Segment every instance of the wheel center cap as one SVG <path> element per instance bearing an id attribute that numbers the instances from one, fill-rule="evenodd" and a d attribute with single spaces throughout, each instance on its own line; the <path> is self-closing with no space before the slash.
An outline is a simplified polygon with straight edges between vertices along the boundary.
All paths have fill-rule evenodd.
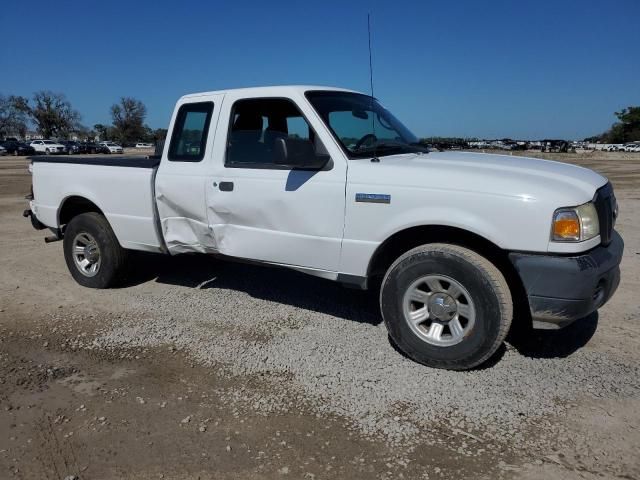
<path id="1" fill-rule="evenodd" d="M 457 313 L 457 306 L 455 300 L 449 295 L 445 293 L 436 293 L 431 296 L 428 306 L 430 313 L 438 319 L 448 321 Z"/>
<path id="2" fill-rule="evenodd" d="M 89 245 L 85 247 L 84 255 L 87 260 L 92 263 L 94 263 L 98 260 L 99 256 L 97 246 L 95 245 Z"/>

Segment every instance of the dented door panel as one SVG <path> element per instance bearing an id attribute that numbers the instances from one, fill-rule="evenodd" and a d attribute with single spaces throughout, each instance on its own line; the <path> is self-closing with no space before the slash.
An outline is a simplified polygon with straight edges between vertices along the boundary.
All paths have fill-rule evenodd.
<path id="1" fill-rule="evenodd" d="M 213 161 L 212 153 L 219 114 L 224 94 L 205 95 L 204 96 L 177 104 L 169 128 L 170 138 L 173 138 L 177 116 L 181 105 L 196 102 L 213 102 L 213 108 L 208 126 L 206 142 L 203 158 L 198 161 L 170 160 L 169 155 L 170 144 L 165 145 L 161 163 L 156 177 L 155 192 L 159 221 L 167 250 L 172 254 L 191 252 L 211 253 L 218 251 L 216 239 L 210 226 L 206 206 L 206 188 L 207 176 L 211 174 Z"/>
<path id="2" fill-rule="evenodd" d="M 225 255 L 326 271 L 338 272 L 344 227 L 345 189 L 347 166 L 339 148 L 315 112 L 301 94 L 284 97 L 279 95 L 272 98 L 286 98 L 294 103 L 317 134 L 332 159 L 329 167 L 319 171 L 267 168 L 230 167 L 225 165 L 225 161 L 232 108 L 237 100 L 249 98 L 269 98 L 269 95 L 248 95 L 243 92 L 228 93 L 224 96 L 213 153 L 213 169 L 206 186 L 207 211 L 218 251 Z M 221 190 L 219 185 L 224 182 L 233 182 L 232 190 Z"/>
<path id="3" fill-rule="evenodd" d="M 312 172 L 279 170 L 228 168 L 234 176 L 220 177 L 220 181 L 233 181 L 234 191 L 226 192 L 214 187 L 208 188 L 207 202 L 211 225 L 219 251 L 227 255 L 293 265 L 336 271 L 339 264 L 343 225 L 344 197 L 344 178 L 336 172 Z"/>

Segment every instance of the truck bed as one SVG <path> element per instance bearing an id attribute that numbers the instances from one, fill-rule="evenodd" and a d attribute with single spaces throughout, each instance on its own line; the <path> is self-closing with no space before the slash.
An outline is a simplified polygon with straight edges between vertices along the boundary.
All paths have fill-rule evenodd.
<path id="1" fill-rule="evenodd" d="M 154 252 L 161 251 L 162 245 L 156 221 L 154 182 L 160 159 L 147 157 L 110 155 L 98 156 L 38 156 L 30 157 L 33 163 L 33 188 L 34 198 L 31 204 L 32 210 L 40 222 L 51 228 L 61 228 L 60 213 L 67 203 L 79 197 L 95 204 L 108 220 L 119 242 L 124 248 Z"/>

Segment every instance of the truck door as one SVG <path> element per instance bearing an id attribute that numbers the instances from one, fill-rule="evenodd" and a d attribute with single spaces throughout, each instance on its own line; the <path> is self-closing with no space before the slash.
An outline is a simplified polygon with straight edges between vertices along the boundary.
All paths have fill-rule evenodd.
<path id="1" fill-rule="evenodd" d="M 176 107 L 169 129 L 168 143 L 165 147 L 155 183 L 155 197 L 161 229 L 167 249 L 173 254 L 185 252 L 217 252 L 216 240 L 209 227 L 206 204 L 207 173 L 210 174 L 212 158 L 211 154 L 217 122 L 224 94 L 211 95 L 182 98 Z"/>
<path id="2" fill-rule="evenodd" d="M 206 198 L 209 222 L 218 250 L 227 255 L 332 272 L 338 271 L 344 225 L 346 163 L 312 109 L 301 97 L 297 102 L 290 98 L 240 98 L 229 92 L 225 98 L 214 151 L 214 167 L 206 185 Z M 333 159 L 321 170 L 298 170 L 276 164 L 274 156 L 278 139 L 292 139 L 311 154 L 328 153 Z"/>

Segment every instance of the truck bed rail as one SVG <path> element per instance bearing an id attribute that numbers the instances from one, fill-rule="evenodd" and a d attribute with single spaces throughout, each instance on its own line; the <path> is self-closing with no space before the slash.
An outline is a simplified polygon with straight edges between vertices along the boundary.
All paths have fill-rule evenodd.
<path id="1" fill-rule="evenodd" d="M 156 157 L 126 156 L 120 156 L 116 157 L 110 156 L 99 157 L 89 156 L 33 156 L 28 159 L 35 163 L 41 162 L 48 163 L 79 164 L 88 165 L 108 166 L 138 168 L 154 168 L 158 166 L 160 162 L 160 158 Z"/>

